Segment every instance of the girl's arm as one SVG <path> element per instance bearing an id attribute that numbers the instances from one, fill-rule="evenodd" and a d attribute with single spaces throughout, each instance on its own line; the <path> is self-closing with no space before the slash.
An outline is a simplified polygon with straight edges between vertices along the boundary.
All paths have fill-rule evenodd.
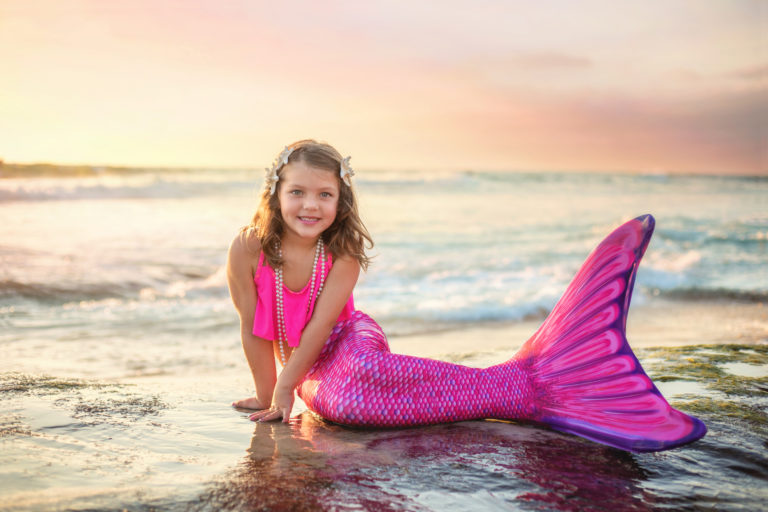
<path id="1" fill-rule="evenodd" d="M 230 295 L 240 318 L 241 341 L 253 378 L 256 390 L 256 400 L 246 399 L 234 404 L 254 409 L 267 408 L 271 401 L 276 379 L 274 359 L 272 352 L 272 344 L 253 335 L 253 326 L 256 303 L 257 299 L 254 278 L 260 248 L 258 241 L 249 236 L 249 232 L 241 232 L 235 238 L 229 248 L 226 271 Z"/>
<path id="2" fill-rule="evenodd" d="M 269 412 L 253 414 L 251 418 L 266 421 L 282 417 L 284 422 L 288 421 L 293 404 L 293 391 L 316 361 L 342 310 L 351 295 L 360 273 L 360 266 L 356 259 L 349 257 L 342 257 L 335 260 L 324 286 L 321 294 L 316 303 L 312 317 L 304 329 L 298 346 L 293 352 L 277 381 L 272 399 L 272 407 Z"/>

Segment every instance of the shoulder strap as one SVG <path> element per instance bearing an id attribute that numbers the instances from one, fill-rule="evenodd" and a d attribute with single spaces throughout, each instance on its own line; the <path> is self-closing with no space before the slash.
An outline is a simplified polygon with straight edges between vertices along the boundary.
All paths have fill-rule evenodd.
<path id="1" fill-rule="evenodd" d="M 256 271 L 254 275 L 254 280 L 258 279 L 260 275 L 262 267 L 263 267 L 264 263 L 264 254 L 263 250 L 259 250 L 259 259 L 257 265 Z"/>

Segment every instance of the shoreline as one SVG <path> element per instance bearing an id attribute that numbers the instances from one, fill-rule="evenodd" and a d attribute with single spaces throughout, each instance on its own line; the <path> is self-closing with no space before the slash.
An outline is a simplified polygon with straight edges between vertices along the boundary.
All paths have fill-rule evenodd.
<path id="1" fill-rule="evenodd" d="M 679 301 L 654 298 L 637 301 L 631 305 L 627 322 L 627 337 L 632 349 L 679 346 L 729 344 L 768 344 L 768 306 L 762 303 L 722 301 Z M 482 363 L 491 353 L 496 358 L 501 354 L 511 356 L 536 332 L 543 322 L 544 318 L 492 323 L 479 323 L 459 328 L 394 336 L 388 339 L 392 352 L 447 360 L 464 364 Z"/>
<path id="2" fill-rule="evenodd" d="M 628 342 L 633 349 L 660 347 L 727 344 L 754 345 L 768 344 L 768 304 L 757 302 L 709 301 L 679 301 L 666 299 L 638 297 L 630 309 L 626 328 Z M 542 317 L 511 321 L 485 322 L 451 326 L 442 325 L 440 329 L 387 336 L 392 353 L 437 359 L 477 367 L 489 366 L 510 359 L 544 322 Z M 33 345 L 14 343 L 5 346 L 5 355 L 0 362 L 0 372 L 20 372 L 30 374 L 51 375 L 62 378 L 84 378 L 120 382 L 145 382 L 154 378 L 162 380 L 186 379 L 191 375 L 227 378 L 249 382 L 248 371 L 236 333 L 237 326 L 233 324 L 231 330 L 216 332 L 210 336 L 232 338 L 231 342 L 223 343 L 217 339 L 201 339 L 196 343 L 216 352 L 217 364 L 204 367 L 163 369 L 162 365 L 139 372 L 126 374 L 121 366 L 93 366 L 92 359 L 82 359 L 80 363 L 63 367 L 58 359 L 42 360 L 36 357 L 35 346 L 40 343 L 37 339 Z M 77 357 L 72 349 L 77 340 L 71 339 L 59 347 L 59 357 Z M 207 353 L 204 349 L 196 352 L 199 359 Z M 385 335 L 389 332 L 385 322 L 383 328 Z"/>
<path id="3" fill-rule="evenodd" d="M 764 372 L 766 351 L 715 348 L 715 344 L 766 345 L 768 341 L 768 309 L 763 304 L 654 302 L 633 305 L 628 324 L 629 341 L 635 349 L 704 344 L 713 347 L 645 353 L 646 369 L 664 377 L 656 383 L 673 405 L 701 417 L 711 430 L 704 440 L 660 455 L 630 454 L 530 423 L 477 421 L 398 429 L 349 429 L 318 420 L 298 398 L 289 424 L 249 422 L 248 411 L 231 408 L 230 401 L 249 394 L 253 386 L 238 345 L 230 347 L 222 357 L 237 360 L 231 367 L 201 368 L 194 372 L 81 379 L 64 376 L 3 375 L 5 391 L 0 418 L 0 443 L 3 447 L 4 482 L 0 486 L 0 510 L 100 509 L 215 510 L 247 510 L 289 506 L 311 510 L 322 504 L 370 504 L 369 497 L 395 503 L 400 510 L 445 510 L 448 504 L 472 511 L 531 501 L 532 507 L 552 505 L 552 499 L 574 500 L 561 489 L 589 489 L 579 504 L 592 509 L 596 498 L 610 511 L 632 502 L 639 510 L 663 498 L 673 504 L 748 506 L 758 503 L 766 465 L 759 443 L 768 425 L 759 393 L 764 379 L 749 372 Z M 478 324 L 455 330 L 392 337 L 391 351 L 440 359 L 472 366 L 488 366 L 508 359 L 541 324 L 539 319 L 499 324 Z M 719 473 L 712 486 L 707 473 L 686 471 L 692 460 Z M 680 365 L 690 366 L 693 373 L 679 374 Z M 734 454 L 721 461 L 726 446 Z"/>

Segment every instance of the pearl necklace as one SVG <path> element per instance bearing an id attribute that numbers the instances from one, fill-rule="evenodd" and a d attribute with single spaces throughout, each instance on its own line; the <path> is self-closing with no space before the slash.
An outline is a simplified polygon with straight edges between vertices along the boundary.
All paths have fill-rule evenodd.
<path id="1" fill-rule="evenodd" d="M 287 332 L 286 328 L 284 306 L 285 298 L 283 268 L 281 264 L 280 268 L 275 269 L 275 289 L 277 318 L 278 340 L 281 361 L 284 368 L 286 361 L 284 347 L 284 342 L 287 342 Z M 325 251 L 322 237 L 319 237 L 317 243 L 314 256 L 310 281 L 309 298 L 307 305 L 307 316 L 309 313 L 312 305 L 312 301 L 315 285 L 318 259 L 320 260 L 321 266 L 320 280 L 318 288 L 315 295 L 315 301 L 323 288 L 325 276 Z M 277 248 L 280 260 L 282 260 L 282 249 L 278 246 Z"/>

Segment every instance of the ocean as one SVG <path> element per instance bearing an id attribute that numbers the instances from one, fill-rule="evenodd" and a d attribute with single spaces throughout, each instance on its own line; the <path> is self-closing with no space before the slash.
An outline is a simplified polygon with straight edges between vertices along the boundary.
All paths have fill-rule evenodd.
<path id="1" fill-rule="evenodd" d="M 256 170 L 17 167 L 6 164 L 0 171 L 0 510 L 258 509 L 291 502 L 294 509 L 375 510 L 481 510 L 498 507 L 527 510 L 615 510 L 618 503 L 634 510 L 754 509 L 764 505 L 768 475 L 768 312 L 768 177 L 683 176 L 590 173 L 359 171 L 355 179 L 362 216 L 374 239 L 373 262 L 355 289 L 355 305 L 379 321 L 397 351 L 486 366 L 508 358 L 527 336 L 504 339 L 506 332 L 533 334 L 593 247 L 618 224 L 651 212 L 658 225 L 637 277 L 628 337 L 649 373 L 674 405 L 700 416 L 711 427 L 709 436 L 690 446 L 659 454 L 632 455 L 529 425 L 479 422 L 394 431 L 360 432 L 324 424 L 299 406 L 290 427 L 253 424 L 227 404 L 249 394 L 249 378 L 239 344 L 238 321 L 228 295 L 224 270 L 228 244 L 253 213 L 263 173 Z"/>

